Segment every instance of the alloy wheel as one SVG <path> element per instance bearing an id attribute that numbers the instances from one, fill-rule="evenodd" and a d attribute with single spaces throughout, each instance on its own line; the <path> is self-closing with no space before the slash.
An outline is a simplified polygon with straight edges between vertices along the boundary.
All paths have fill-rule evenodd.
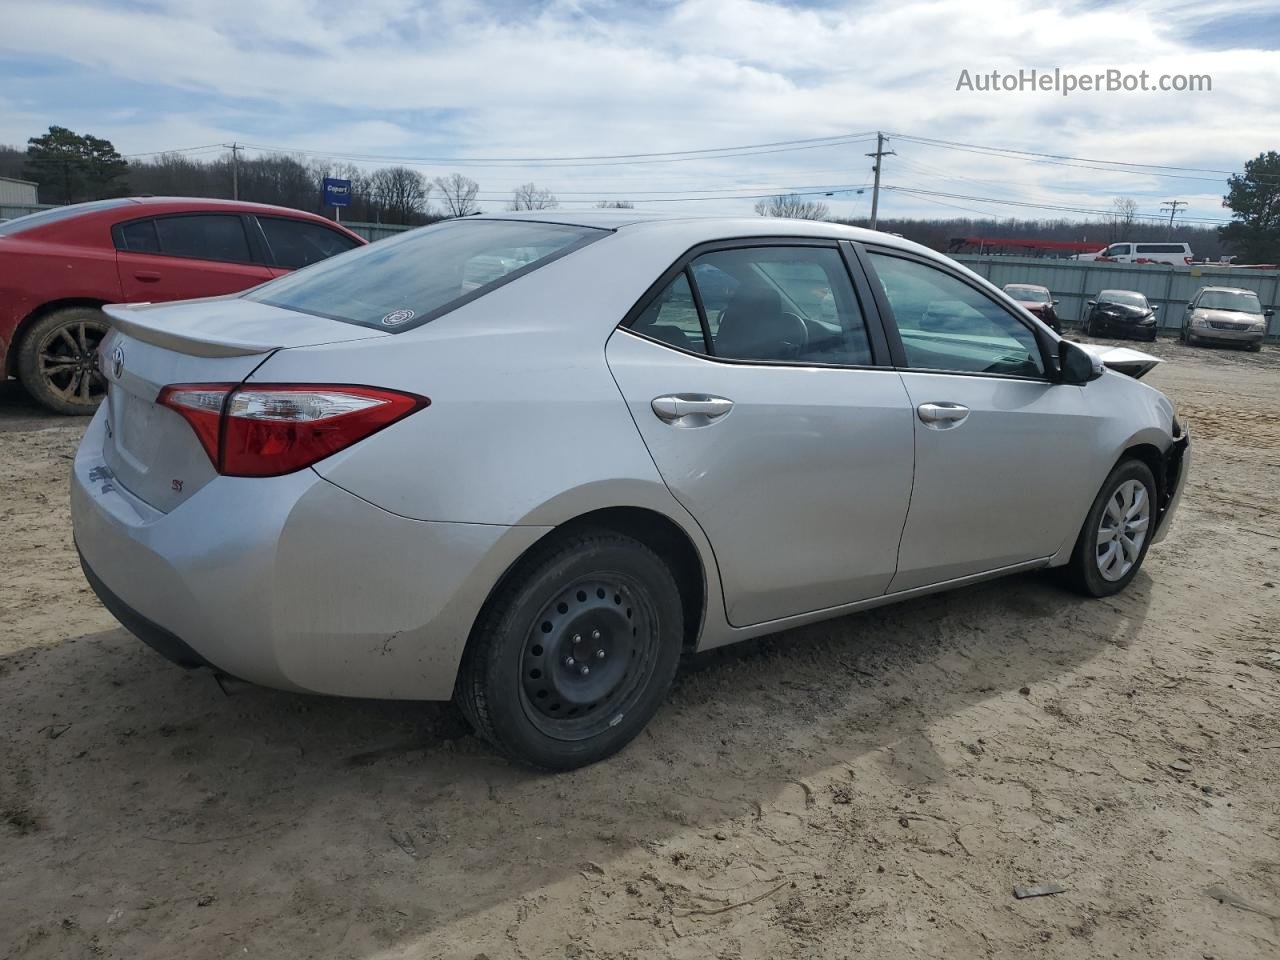
<path id="1" fill-rule="evenodd" d="M 108 329 L 106 324 L 89 320 L 74 320 L 53 329 L 37 347 L 38 374 L 54 395 L 70 403 L 88 405 L 101 400 L 106 391 L 106 381 L 97 365 L 97 350 Z"/>
<path id="2" fill-rule="evenodd" d="M 1138 561 L 1148 534 L 1151 516 L 1151 498 L 1147 488 L 1140 480 L 1130 479 L 1119 485 L 1109 499 L 1101 517 L 1096 540 L 1096 563 L 1103 578 L 1111 582 L 1119 581 L 1130 572 Z"/>

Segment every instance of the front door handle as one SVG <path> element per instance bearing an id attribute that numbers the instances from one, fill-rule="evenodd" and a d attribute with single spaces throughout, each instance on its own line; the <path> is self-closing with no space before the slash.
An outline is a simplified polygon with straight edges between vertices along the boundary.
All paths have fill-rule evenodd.
<path id="1" fill-rule="evenodd" d="M 726 398 L 704 394 L 683 393 L 685 394 L 662 395 L 652 400 L 651 407 L 656 415 L 666 423 L 681 426 L 703 426 L 716 421 L 728 414 L 733 406 L 733 401 Z"/>
<path id="2" fill-rule="evenodd" d="M 949 429 L 960 425 L 968 416 L 970 412 L 969 408 L 961 404 L 949 402 L 931 402 L 922 404 L 917 407 L 918 417 L 926 426 L 935 429 Z"/>
<path id="3" fill-rule="evenodd" d="M 137 271 L 134 275 L 138 281 L 148 283 L 157 282 L 161 280 L 161 273 L 150 271 Z"/>

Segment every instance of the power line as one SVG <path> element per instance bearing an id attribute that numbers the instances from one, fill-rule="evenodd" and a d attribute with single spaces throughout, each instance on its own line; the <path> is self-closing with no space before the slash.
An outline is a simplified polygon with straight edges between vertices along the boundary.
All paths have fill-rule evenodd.
<path id="1" fill-rule="evenodd" d="M 1009 206 L 1052 210 L 1110 218 L 1115 212 L 1091 208 L 1000 199 L 996 198 L 955 194 L 918 188 L 902 185 L 886 185 L 885 188 L 908 194 L 924 197 L 939 197 L 974 202 L 992 203 Z M 1232 221 L 1223 218 L 1183 217 L 1185 221 L 1200 222 L 1210 224 L 1224 224 Z M 1163 223 L 1164 216 L 1143 215 L 1139 214 L 1137 219 L 1152 220 Z"/>
<path id="2" fill-rule="evenodd" d="M 1109 172 L 1130 173 L 1137 171 L 1173 171 L 1217 174 L 1221 177 L 1240 175 L 1236 172 L 1218 169 L 1077 157 L 1002 147 L 996 147 L 935 138 L 919 137 L 906 134 L 890 134 L 895 138 L 926 145 L 984 154 L 1008 155 L 1030 159 L 1035 162 L 1056 163 L 1060 165 L 1077 166 Z M 1219 178 L 1192 177 L 1175 177 L 1173 178 L 1221 182 Z M 1114 169 L 1118 167 L 1136 169 Z"/>
<path id="3" fill-rule="evenodd" d="M 413 166 L 466 167 L 533 167 L 622 166 L 681 162 L 691 160 L 729 159 L 742 156 L 756 156 L 846 145 L 871 140 L 868 133 L 834 137 L 706 149 L 645 154 L 629 154 L 574 157 L 420 157 L 366 154 L 348 154 L 250 143 L 245 146 L 264 151 L 360 162 L 390 162 Z"/>

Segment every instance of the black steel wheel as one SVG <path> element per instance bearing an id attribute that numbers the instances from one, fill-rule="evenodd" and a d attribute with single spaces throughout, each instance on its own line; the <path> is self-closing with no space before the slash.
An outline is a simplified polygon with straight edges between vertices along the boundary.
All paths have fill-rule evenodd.
<path id="1" fill-rule="evenodd" d="M 644 544 L 622 534 L 601 530 L 556 536 L 533 550 L 504 580 L 476 621 L 460 667 L 454 696 L 477 733 L 514 760 L 543 769 L 566 770 L 601 760 L 622 748 L 643 728 L 659 707 L 675 675 L 683 640 L 683 614 L 679 590 L 666 563 Z"/>
<path id="2" fill-rule="evenodd" d="M 72 307 L 51 312 L 34 323 L 25 334 L 18 351 L 18 372 L 24 386 L 33 399 L 54 412 L 73 415 L 93 413 L 105 395 L 106 382 L 97 365 L 97 348 L 109 329 L 106 316 L 95 307 Z"/>

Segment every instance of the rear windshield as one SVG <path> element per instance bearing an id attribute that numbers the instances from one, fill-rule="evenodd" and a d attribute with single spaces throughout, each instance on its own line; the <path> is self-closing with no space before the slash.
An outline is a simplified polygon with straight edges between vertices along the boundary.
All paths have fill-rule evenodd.
<path id="1" fill-rule="evenodd" d="M 392 332 L 414 328 L 594 240 L 607 235 L 609 231 L 587 227 L 533 222 L 465 219 L 425 227 L 342 254 L 253 289 L 246 298 L 289 309 Z"/>
<path id="2" fill-rule="evenodd" d="M 1199 309 L 1207 309 L 1240 312 L 1250 314 L 1262 314 L 1261 306 L 1256 294 L 1251 291 L 1208 290 L 1202 294 L 1197 305 Z"/>
<path id="3" fill-rule="evenodd" d="M 49 209 L 29 214 L 0 223 L 0 236 L 8 236 L 18 234 L 25 231 L 42 227 L 86 213 L 96 212 L 129 205 L 134 201 L 126 198 L 94 201 Z"/>

